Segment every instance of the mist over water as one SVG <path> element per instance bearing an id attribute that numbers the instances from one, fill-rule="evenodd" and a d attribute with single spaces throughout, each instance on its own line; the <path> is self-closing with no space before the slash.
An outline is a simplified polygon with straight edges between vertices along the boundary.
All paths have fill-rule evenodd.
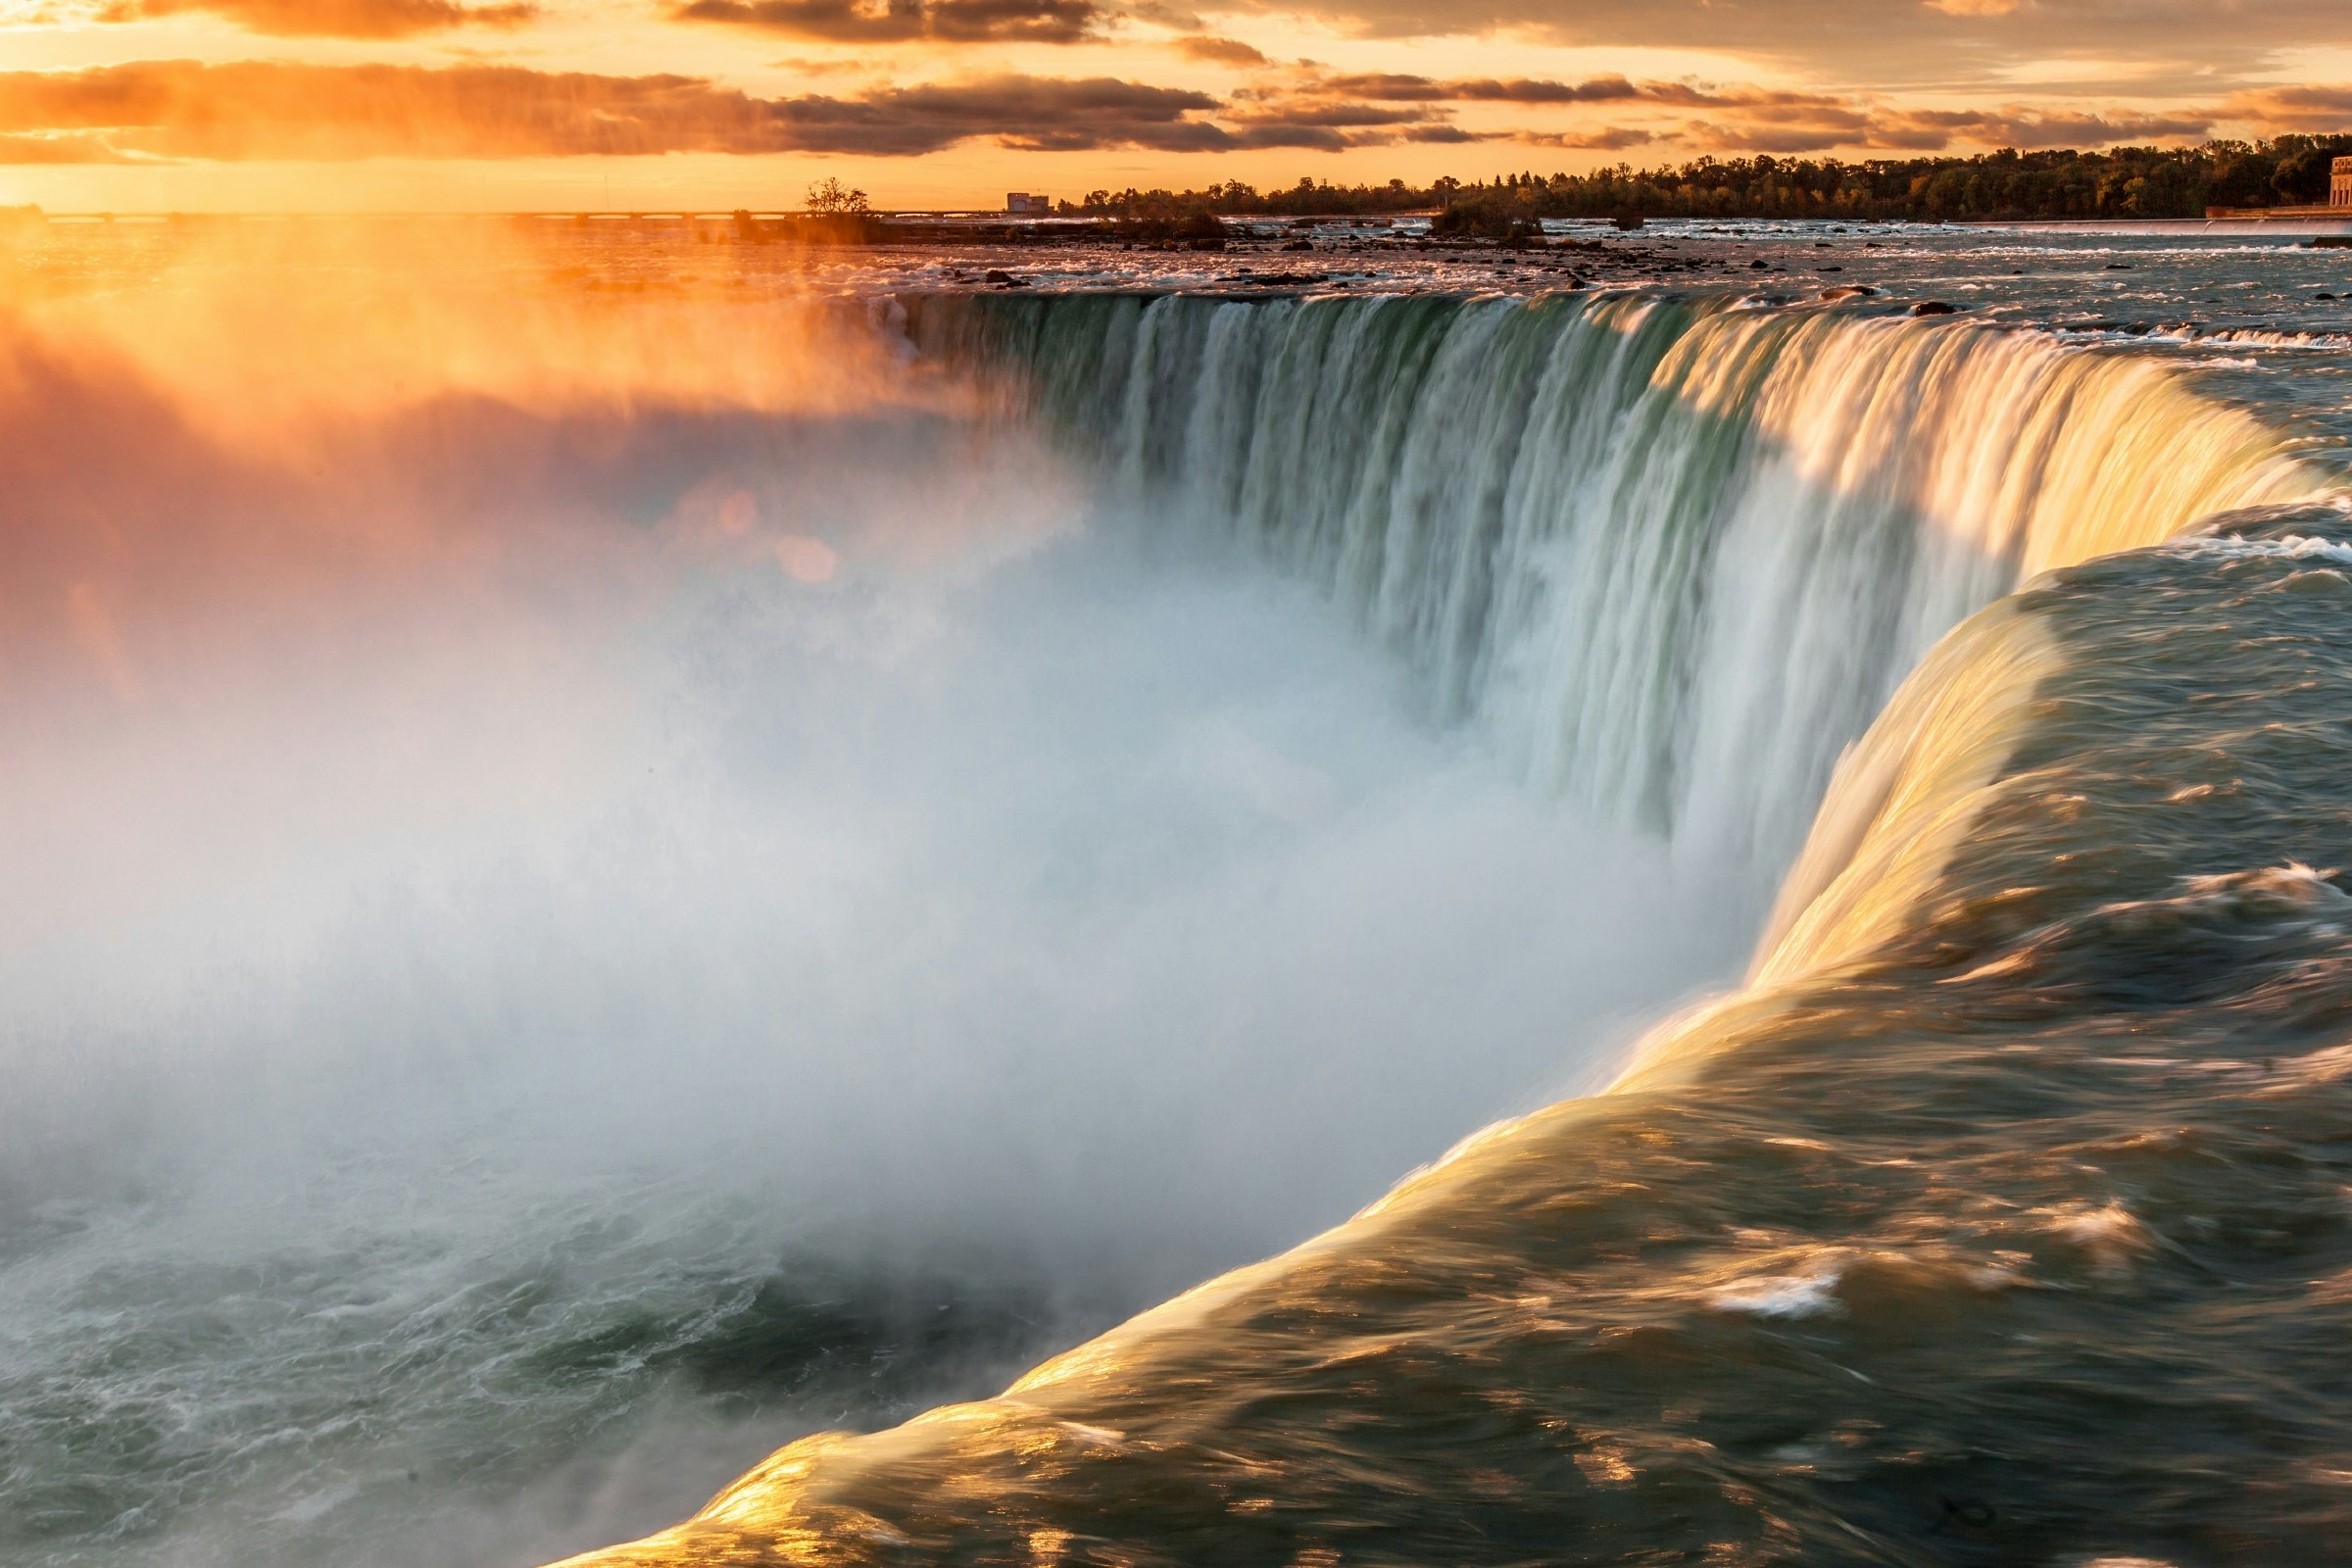
<path id="1" fill-rule="evenodd" d="M 852 395 L 771 397 L 738 371 L 631 396 L 506 381 L 390 393 L 286 389 L 269 420 L 217 416 L 188 367 L 30 332 L 14 339 L 6 464 L 22 517 L 0 731 L 18 762 L 0 789 L 0 874 L 16 889 L 0 931 L 11 1084 L 0 1134 L 0 1561 L 267 1562 L 535 1560 L 666 1523 L 765 1448 L 820 1425 L 870 1426 L 1000 1385 L 1021 1367 L 1185 1285 L 1337 1221 L 1488 1119 L 1598 1086 L 1644 1016 L 1737 965 L 1745 936 L 1711 879 L 1675 873 L 1661 842 L 1525 790 L 1478 730 L 1434 725 L 1409 670 L 1369 648 L 1319 595 L 1215 548 L 1171 547 L 1054 453 L 982 425 L 914 371 L 877 361 Z M 740 352 L 802 358 L 823 325 L 779 308 Z"/>
<path id="2" fill-rule="evenodd" d="M 13 498 L 0 611 L 0 1563 L 532 1563 L 660 1528 L 751 1468 L 692 1524 L 594 1560 L 1443 1562 L 2286 1560 L 2338 1524 L 2343 1424 L 2314 1349 L 2341 1340 L 2343 1245 L 2342 506 L 2310 414 L 2335 396 L 2328 348 L 2153 341 L 1911 318 L 1885 303 L 1629 291 L 1533 299 L 1395 292 L 1371 298 L 892 295 L 907 258 L 852 261 L 844 299 L 784 273 L 709 278 L 629 239 L 607 273 L 498 245 L 414 277 L 357 251 L 110 263 L 0 323 L 0 490 Z M 2059 272 L 1982 288 L 1991 317 L 2107 296 Z M 2132 285 L 2179 296 L 2210 257 L 2168 256 Z M 1895 267 L 1955 272 L 1975 240 L 1936 238 Z"/>

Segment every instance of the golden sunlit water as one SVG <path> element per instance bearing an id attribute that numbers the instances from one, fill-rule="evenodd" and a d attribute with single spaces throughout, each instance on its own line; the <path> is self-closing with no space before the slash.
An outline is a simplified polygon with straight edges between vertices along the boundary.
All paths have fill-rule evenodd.
<path id="1" fill-rule="evenodd" d="M 0 1564 L 1577 1563 L 2172 1564 L 2323 1561 L 2345 1529 L 2346 1031 L 2352 344 L 2313 296 L 2336 255 L 2172 239 L 1698 223 L 1633 241 L 1607 281 L 1332 231 L 1303 279 L 1218 253 L 737 244 L 689 229 L 475 220 L 43 225 L 9 250 L 0 402 L 10 569 L 0 585 L 0 878 L 11 1093 L 0 1104 Z"/>

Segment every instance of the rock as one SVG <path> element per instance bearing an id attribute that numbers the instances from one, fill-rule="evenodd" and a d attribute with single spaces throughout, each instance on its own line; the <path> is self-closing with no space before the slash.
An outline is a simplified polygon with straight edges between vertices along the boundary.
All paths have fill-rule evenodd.
<path id="1" fill-rule="evenodd" d="M 984 280 L 987 284 L 1011 286 L 1017 284 L 1019 280 L 1012 274 L 1004 270 L 991 269 L 984 273 Z"/>
<path id="2" fill-rule="evenodd" d="M 1879 290 L 1867 285 L 1841 285 L 1823 290 L 1819 298 L 1828 301 L 1876 296 Z"/>
<path id="3" fill-rule="evenodd" d="M 1751 270 L 1766 270 L 1769 266 L 1768 262 L 1760 258 L 1752 261 L 1749 265 Z"/>
<path id="4" fill-rule="evenodd" d="M 1939 301 L 1922 301 L 1913 306 L 1909 314 L 1914 317 L 1939 317 L 1957 314 L 1958 307 Z"/>

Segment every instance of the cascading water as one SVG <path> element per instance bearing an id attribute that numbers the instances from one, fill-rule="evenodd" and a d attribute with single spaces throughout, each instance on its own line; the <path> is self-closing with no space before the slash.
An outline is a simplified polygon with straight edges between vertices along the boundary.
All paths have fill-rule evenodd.
<path id="1" fill-rule="evenodd" d="M 1885 318 L 1619 298 L 1597 301 L 922 300 L 910 318 L 918 343 L 1008 374 L 1015 402 L 1066 429 L 1161 521 L 1227 530 L 1323 586 L 1422 669 L 1444 708 L 1487 721 L 1541 778 L 1715 853 L 1782 855 L 1843 744 L 1886 709 L 1842 764 L 1745 990 L 1659 1027 L 1615 1091 L 1489 1129 L 1342 1227 L 1148 1313 L 986 1399 L 865 1438 L 827 1433 L 781 1449 L 677 1530 L 578 1560 L 583 1568 L 725 1562 L 1871 1563 L 2301 1561 L 2342 1536 L 2347 1396 L 2320 1349 L 2352 1326 L 2344 1021 L 2352 1016 L 2352 818 L 2341 798 L 2352 559 L 2342 506 L 2285 437 L 2141 356 L 2065 351 L 2043 338 Z M 1938 633 L 2032 579 L 1955 633 L 1885 703 Z"/>
<path id="2" fill-rule="evenodd" d="M 431 279 L 319 266 L 318 235 L 265 285 L 146 287 L 147 244 L 73 234 L 121 283 L 0 322 L 0 468 L 11 502 L 0 729 L 13 743 L 0 860 L 28 889 L 0 921 L 9 1047 L 0 1137 L 0 1560 L 11 1568 L 528 1562 L 656 1529 L 779 1445 L 692 1523 L 591 1562 L 1431 1564 L 2314 1562 L 2344 1540 L 2352 1394 L 2331 1371 L 2352 1321 L 2352 532 L 2313 435 L 2345 413 L 2334 347 L 2158 325 L 2231 268 L 2264 329 L 2316 323 L 2323 256 L 2200 251 L 2027 286 L 2003 238 L 1802 235 L 1784 258 L 1970 299 L 1960 319 L 1910 319 L 1887 305 L 1637 295 L 1405 296 L 1469 270 L 1394 259 L 1380 299 L 1197 295 L 1224 259 L 1109 252 L 1146 295 L 908 294 L 957 257 L 834 259 L 857 298 L 808 308 L 799 283 L 703 289 L 710 250 L 558 227 Z M 960 1406 L 1167 1292 L 1326 1227 L 1481 1122 L 1602 1086 L 1495 1125 L 1308 1244 L 1198 1288 Z M 1736 965 L 1760 927 L 1746 987 L 1636 1031 Z"/>
<path id="3" fill-rule="evenodd" d="M 1239 302 L 1200 297 L 946 295 L 911 300 L 909 330 L 919 347 L 952 363 L 1005 374 L 1009 398 L 1096 459 L 1122 499 L 1188 532 L 1229 534 L 1325 588 L 1375 636 L 1405 653 L 1446 716 L 1477 715 L 1538 784 L 1675 838 L 1679 855 L 1765 889 L 1801 840 L 1834 763 L 1937 636 L 2038 571 L 2163 539 L 2216 511 L 2311 495 L 2326 483 L 2275 427 L 2201 395 L 2150 356 L 2067 346 L 2047 336 L 1846 309 L 1760 310 L 1720 299 L 1556 295 L 1538 300 L 1378 297 Z"/>

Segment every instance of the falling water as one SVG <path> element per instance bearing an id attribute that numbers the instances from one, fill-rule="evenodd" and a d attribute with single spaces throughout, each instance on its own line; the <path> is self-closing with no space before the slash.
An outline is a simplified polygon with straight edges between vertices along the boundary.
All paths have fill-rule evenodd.
<path id="1" fill-rule="evenodd" d="M 2065 345 L 2050 336 L 1853 309 L 1745 309 L 1731 300 L 1622 295 L 1473 299 L 1383 297 L 1243 302 L 1194 296 L 926 297 L 910 303 L 911 335 L 932 354 L 1002 372 L 1008 400 L 1097 459 L 1119 494 L 1186 533 L 1228 534 L 1321 587 L 1422 672 L 1440 712 L 1481 718 L 1536 783 L 1675 839 L 1679 855 L 1765 889 L 1802 838 L 1834 762 L 1938 637 L 1972 612 L 2047 568 L 2160 540 L 2213 512 L 2311 495 L 2326 483 L 2276 427 L 2207 397 L 2153 356 Z"/>

